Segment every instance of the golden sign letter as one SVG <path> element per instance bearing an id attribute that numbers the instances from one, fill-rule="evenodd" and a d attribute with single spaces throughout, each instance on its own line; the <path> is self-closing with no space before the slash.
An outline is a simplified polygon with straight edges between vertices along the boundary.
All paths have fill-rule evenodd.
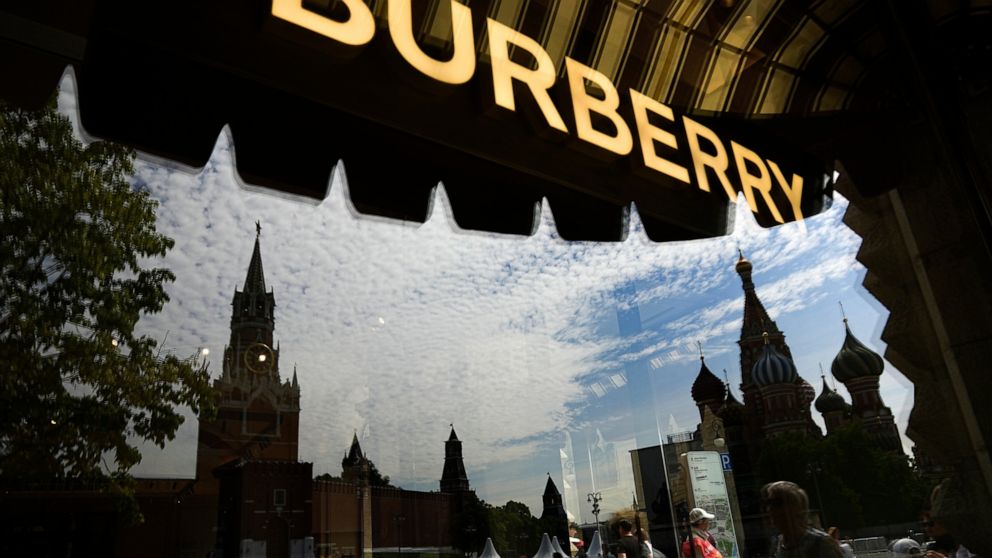
<path id="1" fill-rule="evenodd" d="M 648 112 L 654 113 L 674 123 L 674 114 L 671 108 L 630 88 L 629 92 L 631 100 L 643 159 L 645 166 L 665 174 L 689 185 L 690 181 L 689 173 L 686 168 L 659 156 L 655 150 L 654 141 L 676 150 L 678 148 L 676 138 L 673 134 L 650 124 Z"/>
<path id="2" fill-rule="evenodd" d="M 752 213 L 758 213 L 754 192 L 755 189 L 760 192 L 774 219 L 780 223 L 785 222 L 771 196 L 772 183 L 767 169 L 761 158 L 753 151 L 735 142 L 731 142 L 732 149 L 745 197 Z M 752 174 L 748 169 L 746 162 L 750 162 L 757 170 L 759 174 Z"/>
<path id="3" fill-rule="evenodd" d="M 699 188 L 705 191 L 710 191 L 709 183 L 706 171 L 706 166 L 712 169 L 723 187 L 731 202 L 736 202 L 736 192 L 732 186 L 726 174 L 729 163 L 728 156 L 721 140 L 712 130 L 694 121 L 687 117 L 683 116 L 683 122 Z M 703 151 L 699 141 L 700 136 L 706 139 L 714 146 L 716 153 L 710 154 Z"/>
<path id="4" fill-rule="evenodd" d="M 272 15 L 320 34 L 346 45 L 359 46 L 366 44 L 371 40 L 375 32 L 375 25 L 373 16 L 367 5 L 360 0 L 342 0 L 349 12 L 349 19 L 343 22 L 333 20 L 303 8 L 303 0 L 272 0 Z"/>
<path id="5" fill-rule="evenodd" d="M 527 85 L 549 125 L 567 134 L 567 127 L 554 105 L 548 92 L 555 82 L 555 71 L 554 64 L 550 57 L 536 41 L 492 19 L 487 19 L 495 101 L 498 105 L 515 112 L 515 103 L 512 84 L 513 80 L 521 81 Z M 534 70 L 511 61 L 509 55 L 509 44 L 525 50 L 534 57 L 537 63 Z"/>
<path id="6" fill-rule="evenodd" d="M 619 94 L 607 76 L 570 58 L 566 58 L 566 67 L 575 120 L 576 131 L 579 138 L 592 144 L 620 155 L 625 155 L 630 152 L 633 146 L 632 136 L 629 128 L 617 112 L 620 101 Z M 606 117 L 613 123 L 616 133 L 612 135 L 595 129 L 592 124 L 591 111 Z M 605 92 L 602 100 L 588 94 L 585 83 L 588 80 Z"/>
<path id="7" fill-rule="evenodd" d="M 404 59 L 420 72 L 436 80 L 450 84 L 461 84 L 470 80 L 474 73 L 476 61 L 474 50 L 474 42 L 471 12 L 469 8 L 455 1 L 451 0 L 452 29 L 454 49 L 453 57 L 448 61 L 439 61 L 425 54 L 417 44 L 413 36 L 411 10 L 411 0 L 389 0 L 388 5 L 388 27 L 394 44 Z"/>

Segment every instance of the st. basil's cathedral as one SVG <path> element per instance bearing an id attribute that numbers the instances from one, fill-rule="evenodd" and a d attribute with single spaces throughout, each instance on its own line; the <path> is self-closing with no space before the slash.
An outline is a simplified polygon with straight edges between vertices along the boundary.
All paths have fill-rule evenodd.
<path id="1" fill-rule="evenodd" d="M 701 441 L 720 439 L 720 446 L 711 448 L 728 453 L 733 464 L 733 486 L 727 487 L 736 493 L 737 505 L 748 539 L 759 539 L 752 531 L 763 531 L 758 493 L 760 483 L 757 465 L 767 440 L 784 435 L 818 438 L 829 436 L 847 425 L 859 423 L 876 446 L 887 451 L 903 453 L 900 436 L 891 411 L 884 403 L 879 392 L 879 381 L 884 365 L 883 359 L 856 338 L 844 317 L 845 338 L 831 365 L 832 376 L 847 388 L 852 402 L 848 403 L 841 394 L 831 388 L 825 375 L 821 374 L 822 388 L 818 396 L 813 386 L 799 374 L 784 333 L 771 318 L 757 294 L 752 277 L 753 264 L 741 255 L 734 268 L 741 279 L 744 295 L 744 310 L 739 347 L 743 403 L 736 398 L 730 386 L 719 379 L 707 366 L 704 357 L 700 356 L 700 369 L 691 389 L 691 395 L 699 410 L 701 420 L 693 439 Z M 821 414 L 826 428 L 825 434 L 813 418 L 813 409 Z"/>
<path id="2" fill-rule="evenodd" d="M 691 394 L 699 409 L 701 418 L 707 409 L 723 421 L 724 428 L 734 428 L 735 435 L 727 434 L 727 443 L 742 442 L 760 452 L 760 441 L 784 433 L 797 433 L 820 437 L 824 433 L 813 420 L 811 409 L 815 407 L 823 416 L 828 435 L 843 425 L 859 421 L 880 447 L 893 451 L 902 451 L 900 437 L 891 411 L 883 402 L 879 393 L 879 380 L 884 364 L 882 358 L 859 341 L 853 334 L 845 317 L 845 339 L 831 366 L 832 375 L 847 388 L 853 401 L 851 405 L 822 378 L 822 391 L 818 397 L 811 384 L 799 375 L 784 334 L 768 314 L 757 294 L 752 277 L 752 265 L 742 254 L 735 268 L 741 279 L 745 296 L 743 322 L 739 341 L 742 378 L 740 389 L 743 395 L 743 404 L 736 399 L 731 388 L 710 371 L 702 357 L 700 370 L 692 387 Z"/>

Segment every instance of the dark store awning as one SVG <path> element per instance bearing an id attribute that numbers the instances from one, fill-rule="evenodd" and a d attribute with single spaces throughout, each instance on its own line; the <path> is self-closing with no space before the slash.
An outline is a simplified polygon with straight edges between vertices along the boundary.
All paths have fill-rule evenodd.
<path id="1" fill-rule="evenodd" d="M 273 2 L 262 0 L 135 2 L 119 0 L 0 2 L 0 97 L 23 106 L 39 106 L 49 99 L 67 64 L 77 73 L 82 124 L 89 133 L 194 167 L 204 166 L 223 126 L 231 126 L 240 174 L 248 182 L 320 199 L 336 161 L 345 161 L 352 199 L 360 212 L 418 221 L 425 220 L 433 189 L 442 180 L 458 223 L 463 228 L 523 234 L 533 231 L 534 204 L 546 197 L 564 239 L 616 240 L 623 237 L 628 206 L 634 202 L 650 238 L 661 242 L 726 234 L 729 189 L 739 191 L 746 174 L 767 178 L 773 203 L 753 189 L 759 223 L 766 226 L 822 211 L 829 196 L 834 159 L 840 159 L 864 194 L 880 193 L 934 165 L 922 104 L 942 101 L 918 98 L 912 65 L 926 65 L 952 81 L 965 72 L 971 83 L 989 83 L 989 10 L 977 2 L 886 3 L 857 0 L 793 1 L 598 0 L 469 1 L 477 66 L 470 81 L 455 86 L 430 80 L 403 60 L 387 27 L 387 2 L 366 1 L 377 22 L 372 39 L 362 46 L 349 47 L 273 14 Z M 548 92 L 572 133 L 565 135 L 547 126 L 539 105 L 520 82 L 513 85 L 518 113 L 495 106 L 487 17 L 534 40 L 552 62 L 558 81 Z M 634 150 L 620 156 L 577 140 L 565 56 L 609 79 L 624 100 L 617 113 L 632 130 Z M 720 136 L 732 187 L 708 169 L 709 192 L 699 185 L 697 173 L 688 184 L 643 166 L 638 131 L 667 130 L 674 134 L 678 150 L 656 151 L 692 174 L 699 157 L 690 156 L 683 115 Z M 412 35 L 425 54 L 441 61 L 452 57 L 451 9 L 445 1 L 412 2 Z M 342 0 L 304 0 L 301 5 L 322 22 L 347 22 L 350 14 Z M 653 111 L 639 130 L 627 98 L 629 89 L 674 110 L 674 120 Z M 541 66 L 518 41 L 507 52 L 521 70 Z M 787 195 L 790 172 L 804 179 L 801 201 Z M 757 156 L 736 161 L 749 170 L 732 170 L 740 145 Z M 604 117 L 592 111 L 592 125 L 602 131 Z M 590 100 L 604 92 L 584 81 Z M 713 155 L 713 145 L 703 142 L 702 155 Z M 767 208 L 778 206 L 781 220 Z"/>

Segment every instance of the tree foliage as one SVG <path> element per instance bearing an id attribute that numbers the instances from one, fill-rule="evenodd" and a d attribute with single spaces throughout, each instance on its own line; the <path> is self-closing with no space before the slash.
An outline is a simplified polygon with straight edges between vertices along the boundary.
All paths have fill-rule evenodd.
<path id="1" fill-rule="evenodd" d="M 510 500 L 503 506 L 496 506 L 486 505 L 489 535 L 492 539 L 497 552 L 504 557 L 515 558 L 522 555 L 531 556 L 537 551 L 541 540 L 542 530 L 540 519 L 533 516 L 525 504 Z"/>
<path id="2" fill-rule="evenodd" d="M 483 501 L 473 492 L 457 494 L 453 497 L 460 499 L 460 507 L 457 514 L 453 514 L 451 526 L 451 539 L 454 547 L 460 549 L 466 554 L 482 552 L 486 539 L 491 537 L 491 523 L 490 506 Z"/>
<path id="3" fill-rule="evenodd" d="M 390 482 L 390 477 L 382 474 L 371 460 L 369 460 L 369 486 L 390 487 L 394 486 Z"/>
<path id="4" fill-rule="evenodd" d="M 127 493 L 128 471 L 142 459 L 134 440 L 148 440 L 162 447 L 173 438 L 183 419 L 177 407 L 188 406 L 196 413 L 213 410 L 208 372 L 191 359 L 159 354 L 155 339 L 135 333 L 141 315 L 160 311 L 169 299 L 164 287 L 175 278 L 167 268 L 146 267 L 148 261 L 165 255 L 174 242 L 155 230 L 155 202 L 146 192 L 134 190 L 130 183 L 134 154 L 129 148 L 103 141 L 85 145 L 74 137 L 69 120 L 57 112 L 54 98 L 44 110 L 32 113 L 0 104 L 0 316 L 0 476 L 19 481 L 69 478 Z"/>
<path id="5" fill-rule="evenodd" d="M 828 523 L 847 529 L 914 521 L 927 495 L 926 481 L 921 478 L 907 455 L 881 450 L 858 422 L 841 428 L 820 440 L 804 436 L 784 435 L 766 441 L 757 466 L 764 482 L 779 480 L 793 481 L 805 488 L 809 496 L 811 508 L 820 508 Z"/>

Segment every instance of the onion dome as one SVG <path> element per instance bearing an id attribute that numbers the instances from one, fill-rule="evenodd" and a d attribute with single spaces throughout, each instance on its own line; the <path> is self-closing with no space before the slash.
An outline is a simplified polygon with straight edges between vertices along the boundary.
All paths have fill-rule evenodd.
<path id="1" fill-rule="evenodd" d="M 803 378 L 799 377 L 797 383 L 800 389 L 799 395 L 799 399 L 802 406 L 805 407 L 812 403 L 816 397 L 815 388 Z"/>
<path id="2" fill-rule="evenodd" d="M 743 255 L 742 251 L 739 250 L 739 259 L 735 267 L 736 272 L 740 274 L 745 272 L 750 273 L 753 267 L 750 261 L 747 260 Z"/>
<path id="3" fill-rule="evenodd" d="M 744 405 L 737 400 L 733 394 L 732 390 L 729 385 L 726 388 L 726 398 L 718 413 L 719 418 L 723 421 L 725 425 L 740 424 L 743 420 Z"/>
<path id="4" fill-rule="evenodd" d="M 821 393 L 815 400 L 815 407 L 818 412 L 823 413 L 838 411 L 845 411 L 848 405 L 841 395 L 831 389 L 823 377 L 823 389 Z"/>
<path id="5" fill-rule="evenodd" d="M 752 378 L 757 385 L 761 387 L 777 384 L 789 384 L 796 383 L 798 376 L 795 365 L 790 358 L 781 354 L 769 343 L 767 331 L 764 335 L 765 345 L 761 356 L 752 369 Z"/>
<path id="6" fill-rule="evenodd" d="M 701 367 L 698 375 L 692 386 L 691 393 L 694 400 L 698 403 L 711 400 L 723 400 L 725 395 L 725 387 L 722 381 L 711 372 L 706 365 L 703 357 L 701 355 Z"/>
<path id="7" fill-rule="evenodd" d="M 857 378 L 881 375 L 884 365 L 882 358 L 859 341 L 852 333 L 845 317 L 844 321 L 846 334 L 843 346 L 834 359 L 831 366 L 831 370 L 835 378 L 839 381 L 845 383 Z"/>

